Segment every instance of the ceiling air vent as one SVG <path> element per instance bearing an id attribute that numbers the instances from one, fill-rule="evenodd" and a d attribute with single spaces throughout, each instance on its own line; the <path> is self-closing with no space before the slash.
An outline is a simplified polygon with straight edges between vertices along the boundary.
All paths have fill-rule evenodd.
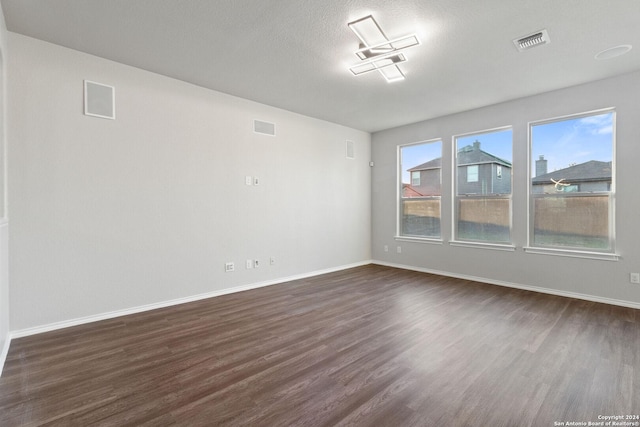
<path id="1" fill-rule="evenodd" d="M 519 51 L 523 51 L 541 45 L 550 43 L 550 39 L 547 30 L 542 30 L 521 38 L 513 40 L 515 45 Z"/>

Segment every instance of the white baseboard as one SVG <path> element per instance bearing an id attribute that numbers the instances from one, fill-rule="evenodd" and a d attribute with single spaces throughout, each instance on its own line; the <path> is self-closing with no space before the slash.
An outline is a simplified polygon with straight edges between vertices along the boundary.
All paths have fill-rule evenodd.
<path id="1" fill-rule="evenodd" d="M 613 305 L 637 309 L 640 309 L 640 303 L 614 299 L 586 294 L 558 290 L 554 289 L 525 285 L 473 276 L 459 274 L 443 271 L 412 266 L 408 265 L 389 263 L 381 261 L 373 260 L 372 264 L 380 265 L 414 271 L 434 274 L 442 276 L 467 280 L 506 287 L 530 291 L 559 296 L 572 298 Z"/>
<path id="2" fill-rule="evenodd" d="M 352 268 L 371 264 L 372 260 L 368 260 L 357 263 L 335 267 L 267 281 L 249 284 L 191 296 L 156 303 L 103 313 L 39 326 L 10 332 L 10 337 L 14 339 L 65 328 L 94 322 L 167 307 L 243 291 L 269 286 L 320 275 Z"/>
<path id="3" fill-rule="evenodd" d="M 2 353 L 0 353 L 0 375 L 1 377 L 2 373 L 8 353 L 12 337 L 10 332 L 9 332 L 6 337 L 3 348 L 2 349 Z"/>

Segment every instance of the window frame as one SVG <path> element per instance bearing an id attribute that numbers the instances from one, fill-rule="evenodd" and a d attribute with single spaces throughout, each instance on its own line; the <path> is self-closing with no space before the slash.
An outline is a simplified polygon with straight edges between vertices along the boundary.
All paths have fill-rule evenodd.
<path id="1" fill-rule="evenodd" d="M 442 244 L 442 195 L 443 167 L 444 142 L 442 138 L 431 139 L 397 145 L 397 162 L 396 160 L 397 172 L 396 183 L 397 187 L 396 208 L 396 230 L 395 239 L 401 241 L 408 241 Z M 402 177 L 403 168 L 402 161 L 402 148 L 433 143 L 440 143 L 440 157 L 441 161 L 440 174 L 440 196 L 425 196 L 412 198 L 420 200 L 439 200 L 439 205 L 440 231 L 439 236 L 423 236 L 407 234 L 403 234 L 403 195 L 404 191 Z M 412 177 L 410 173 L 410 181 L 412 181 Z"/>
<path id="2" fill-rule="evenodd" d="M 528 142 L 527 175 L 527 221 L 528 225 L 527 244 L 524 248 L 525 252 L 532 253 L 615 261 L 620 258 L 616 253 L 615 223 L 616 175 L 617 113 L 615 107 L 614 107 L 560 116 L 528 122 L 527 136 Z M 600 115 L 612 113 L 612 142 L 611 181 L 607 191 L 577 192 L 572 191 L 553 193 L 534 193 L 533 188 L 533 128 L 536 126 Z M 535 223 L 535 200 L 553 197 L 560 198 L 585 197 L 601 197 L 608 194 L 608 249 L 604 250 L 600 248 L 591 249 L 586 247 L 543 245 L 534 243 Z"/>
<path id="3" fill-rule="evenodd" d="M 467 137 L 473 135 L 481 136 L 481 135 L 511 130 L 511 151 L 513 160 L 513 150 L 514 145 L 513 132 L 513 126 L 508 125 L 487 129 L 459 134 L 452 135 L 452 195 L 452 226 L 451 232 L 452 239 L 449 243 L 454 246 L 462 246 L 514 251 L 516 246 L 513 243 L 513 204 L 514 176 L 513 171 L 510 175 L 511 185 L 511 190 L 509 194 L 458 194 L 459 185 L 458 178 L 458 166 L 465 166 L 468 168 L 469 165 L 458 165 L 458 138 Z M 509 200 L 509 241 L 461 239 L 459 235 L 459 228 L 458 224 L 460 200 L 480 199 Z M 480 177 L 480 171 L 478 167 L 478 181 Z M 500 180 L 505 179 L 501 175 Z M 513 161 L 512 162 L 512 172 L 513 170 Z"/>

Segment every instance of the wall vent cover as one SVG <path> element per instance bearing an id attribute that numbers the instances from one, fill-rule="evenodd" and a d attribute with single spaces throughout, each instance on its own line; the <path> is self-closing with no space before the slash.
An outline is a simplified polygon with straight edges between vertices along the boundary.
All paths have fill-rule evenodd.
<path id="1" fill-rule="evenodd" d="M 86 80 L 84 82 L 84 114 L 90 116 L 115 120 L 115 98 L 114 87 L 111 86 Z"/>
<path id="2" fill-rule="evenodd" d="M 550 43 L 550 39 L 547 30 L 541 30 L 526 36 L 512 40 L 518 50 L 522 51 L 538 46 Z"/>
<path id="3" fill-rule="evenodd" d="M 258 120 L 254 120 L 254 132 L 267 135 L 274 136 L 275 136 L 275 124 L 273 123 Z"/>
<path id="4" fill-rule="evenodd" d="M 346 158 L 349 159 L 354 159 L 355 157 L 355 151 L 354 142 L 349 140 L 346 140 Z"/>

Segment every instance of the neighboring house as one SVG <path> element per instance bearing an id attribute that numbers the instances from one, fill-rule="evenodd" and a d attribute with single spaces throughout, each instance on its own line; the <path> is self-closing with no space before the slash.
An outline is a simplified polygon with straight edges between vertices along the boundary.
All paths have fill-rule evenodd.
<path id="1" fill-rule="evenodd" d="M 420 196 L 437 196 L 441 195 L 441 158 L 438 158 L 422 164 L 408 170 L 410 174 L 410 181 L 409 185 L 413 192 L 420 194 Z M 420 197 L 416 196 L 408 195 L 407 197 Z M 406 194 L 407 190 L 402 192 Z"/>
<path id="2" fill-rule="evenodd" d="M 472 145 L 468 145 L 458 150 L 457 156 L 458 174 L 458 194 L 509 194 L 511 190 L 512 163 L 481 150 L 479 141 L 475 141 Z M 413 190 L 425 196 L 441 194 L 441 157 L 409 169 L 411 181 L 410 185 Z M 417 197 L 415 196 L 407 195 L 404 197 Z M 408 194 L 404 190 L 403 194 Z"/>
<path id="3" fill-rule="evenodd" d="M 540 159 L 536 161 L 536 166 L 537 176 L 532 179 L 532 193 L 579 192 L 591 192 L 610 191 L 612 179 L 612 163 L 593 160 L 548 173 L 546 171 L 546 160 L 540 155 Z"/>
<path id="4" fill-rule="evenodd" d="M 505 160 L 484 151 L 480 149 L 480 141 L 475 141 L 472 145 L 466 146 L 458 150 L 457 158 L 458 172 L 458 194 L 507 194 L 511 193 L 511 180 L 512 164 Z"/>

